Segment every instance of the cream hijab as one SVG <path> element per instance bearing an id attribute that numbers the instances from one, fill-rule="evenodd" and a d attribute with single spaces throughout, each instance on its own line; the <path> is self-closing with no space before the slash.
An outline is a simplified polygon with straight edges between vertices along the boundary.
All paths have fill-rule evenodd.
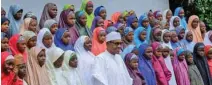
<path id="1" fill-rule="evenodd" d="M 25 18 L 23 24 L 21 24 L 20 30 L 20 34 L 23 34 L 25 30 L 26 31 L 27 31 L 29 27 L 30 23 L 32 19 L 33 18 Z"/>

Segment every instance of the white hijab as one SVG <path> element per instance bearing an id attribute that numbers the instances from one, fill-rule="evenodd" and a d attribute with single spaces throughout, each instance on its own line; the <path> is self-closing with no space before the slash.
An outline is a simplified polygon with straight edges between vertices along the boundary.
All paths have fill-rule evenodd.
<path id="1" fill-rule="evenodd" d="M 212 37 L 212 31 L 208 31 L 205 36 L 204 39 L 204 43 L 203 41 L 204 45 L 212 45 L 212 43 L 209 39 L 211 35 Z"/>
<path id="2" fill-rule="evenodd" d="M 163 46 L 167 46 L 171 49 L 173 49 L 170 41 L 167 43 L 164 42 L 163 38 L 165 34 L 165 33 L 170 32 L 169 30 L 165 29 L 163 31 L 162 29 L 161 42 L 162 47 Z"/>
<path id="3" fill-rule="evenodd" d="M 84 43 L 86 38 L 88 38 L 88 36 L 82 36 L 78 38 L 76 42 L 74 47 L 76 54 L 78 58 L 79 66 L 78 64 L 80 73 L 82 76 L 82 78 L 83 82 L 84 82 L 88 85 L 93 85 L 92 71 L 94 62 L 94 58 L 95 58 L 94 54 L 93 54 L 89 51 L 87 51 L 84 47 Z"/>
<path id="4" fill-rule="evenodd" d="M 176 16 L 172 16 L 169 23 L 170 27 L 169 30 L 176 30 L 176 26 L 175 28 L 173 24 L 175 19 L 175 18 L 179 18 L 179 23 L 181 23 L 181 21 L 180 17 Z M 180 25 L 181 27 L 181 24 Z"/>
<path id="5" fill-rule="evenodd" d="M 81 78 L 78 71 L 78 68 L 73 68 L 69 66 L 69 62 L 71 58 L 71 57 L 76 53 L 70 50 L 66 50 L 68 51 L 65 51 L 64 58 L 64 62 L 62 67 L 63 69 L 63 75 L 67 81 L 68 85 L 83 85 L 82 80 L 81 82 Z"/>
<path id="6" fill-rule="evenodd" d="M 50 30 L 48 28 L 44 28 L 40 30 L 37 36 L 37 39 L 36 46 L 43 48 L 47 49 L 46 50 L 51 48 L 56 46 L 55 45 L 53 42 L 53 38 L 55 37 L 52 37 L 52 46 L 50 48 L 46 48 L 44 44 L 43 45 L 43 40 L 45 33 L 47 33 L 51 34 Z"/>

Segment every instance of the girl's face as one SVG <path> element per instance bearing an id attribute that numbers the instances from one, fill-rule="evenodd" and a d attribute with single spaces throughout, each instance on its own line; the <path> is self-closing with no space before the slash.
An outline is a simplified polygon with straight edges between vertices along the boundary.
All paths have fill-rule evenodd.
<path id="1" fill-rule="evenodd" d="M 78 61 L 76 55 L 74 55 L 73 57 L 72 55 L 72 59 L 71 57 L 69 61 L 69 66 L 75 68 L 77 68 L 78 65 Z"/>
<path id="2" fill-rule="evenodd" d="M 204 57 L 205 53 L 204 55 L 204 46 L 199 46 L 197 49 L 197 54 L 201 56 L 202 57 Z"/>
<path id="3" fill-rule="evenodd" d="M 171 60 L 174 60 L 174 55 L 173 51 L 170 51 L 170 56 Z"/>
<path id="4" fill-rule="evenodd" d="M 100 31 L 98 35 L 98 42 L 102 44 L 103 43 L 105 42 L 106 36 L 106 32 L 104 31 Z"/>
<path id="5" fill-rule="evenodd" d="M 103 19 L 99 19 L 97 23 L 97 27 L 101 27 L 104 28 L 104 20 Z"/>
<path id="6" fill-rule="evenodd" d="M 159 33 L 155 33 L 154 36 L 153 36 L 156 41 L 160 42 L 161 40 L 161 38 L 162 32 L 157 32 Z"/>
<path id="7" fill-rule="evenodd" d="M 193 62 L 193 57 L 191 53 L 186 59 L 189 64 L 192 64 Z"/>
<path id="8" fill-rule="evenodd" d="M 64 33 L 61 39 L 64 44 L 67 45 L 69 44 L 70 36 L 68 31 L 64 32 Z"/>
<path id="9" fill-rule="evenodd" d="M 191 26 L 192 24 L 192 28 L 196 29 L 199 24 L 199 20 L 197 18 L 193 20 Z"/>
<path id="10" fill-rule="evenodd" d="M 162 54 L 163 48 L 160 46 L 159 46 L 154 53 L 154 55 L 158 58 L 162 56 Z"/>
<path id="11" fill-rule="evenodd" d="M 54 35 L 58 28 L 58 24 L 56 23 L 52 25 L 50 29 L 51 33 Z"/>
<path id="12" fill-rule="evenodd" d="M 144 32 L 141 32 L 139 37 L 141 41 L 144 41 L 146 38 L 146 31 L 142 31 Z"/>
<path id="13" fill-rule="evenodd" d="M 73 14 L 69 14 L 67 17 L 67 25 L 71 27 L 75 24 L 75 15 Z"/>
<path id="14" fill-rule="evenodd" d="M 120 15 L 118 19 L 118 22 L 123 23 L 124 23 L 124 17 Z"/>
<path id="15" fill-rule="evenodd" d="M 184 35 L 186 36 L 186 40 L 190 42 L 193 41 L 193 36 L 192 32 L 188 32 L 187 35 L 188 36 Z"/>
<path id="16" fill-rule="evenodd" d="M 7 32 L 9 28 L 9 21 L 5 21 L 2 25 L 1 23 L 1 32 Z"/>
<path id="17" fill-rule="evenodd" d="M 80 23 L 82 26 L 86 26 L 87 20 L 87 18 L 85 14 L 83 14 L 80 18 Z"/>
<path id="18" fill-rule="evenodd" d="M 29 24 L 28 30 L 32 31 L 32 32 L 36 33 L 37 24 L 37 20 L 33 19 L 32 19 Z"/>
<path id="19" fill-rule="evenodd" d="M 22 80 L 25 76 L 26 74 L 26 64 L 25 63 L 23 64 L 18 65 L 18 75 Z"/>
<path id="20" fill-rule="evenodd" d="M 85 7 L 86 12 L 90 15 L 93 11 L 93 4 L 86 4 L 86 9 Z"/>
<path id="21" fill-rule="evenodd" d="M 185 30 L 183 30 L 185 29 L 181 30 L 179 36 L 178 37 L 180 40 L 184 38 L 185 34 Z"/>
<path id="22" fill-rule="evenodd" d="M 173 22 L 173 26 L 176 27 L 180 25 L 180 19 L 179 18 L 175 18 Z"/>
<path id="23" fill-rule="evenodd" d="M 205 33 L 206 31 L 206 27 L 203 21 L 202 23 L 201 21 L 200 25 L 200 29 L 201 33 Z"/>
<path id="24" fill-rule="evenodd" d="M 118 32 L 122 35 L 123 35 L 124 31 L 124 27 L 126 26 L 122 25 L 124 26 L 119 27 L 117 31 Z"/>
<path id="25" fill-rule="evenodd" d="M 38 62 L 38 64 L 42 67 L 45 63 L 46 58 L 45 51 L 46 50 L 41 50 L 37 56 Z"/>
<path id="26" fill-rule="evenodd" d="M 212 59 L 212 50 L 209 50 L 207 55 L 209 56 L 206 56 L 210 59 Z"/>
<path id="27" fill-rule="evenodd" d="M 161 21 L 162 21 L 163 17 L 162 19 L 162 14 L 159 14 L 157 17 L 158 20 Z"/>
<path id="28" fill-rule="evenodd" d="M 143 25 L 146 29 L 147 28 L 149 24 L 149 21 L 146 17 L 146 20 L 145 18 L 141 24 L 142 24 L 142 27 Z"/>
<path id="29" fill-rule="evenodd" d="M 185 58 L 185 56 L 183 52 L 182 54 L 178 56 L 178 60 L 181 61 L 183 61 Z"/>
<path id="30" fill-rule="evenodd" d="M 154 18 L 154 17 L 153 13 L 148 13 L 148 17 L 151 22 Z"/>
<path id="31" fill-rule="evenodd" d="M 131 52 L 138 56 L 139 54 L 139 53 L 138 49 L 135 49 Z"/>
<path id="32" fill-rule="evenodd" d="M 107 15 L 106 14 L 106 10 L 105 9 L 101 11 L 100 12 L 100 17 L 101 17 L 105 20 Z"/>
<path id="33" fill-rule="evenodd" d="M 134 37 L 134 33 L 133 32 L 129 32 L 125 37 L 127 41 L 132 42 Z"/>
<path id="34" fill-rule="evenodd" d="M 28 40 L 27 45 L 27 46 L 29 49 L 35 46 L 36 46 L 37 36 L 34 36 Z"/>
<path id="35" fill-rule="evenodd" d="M 163 37 L 164 42 L 166 43 L 170 42 L 171 37 L 170 39 L 170 33 L 168 32 L 166 32 Z"/>
<path id="36" fill-rule="evenodd" d="M 173 11 L 169 10 L 166 15 L 167 22 L 168 20 L 169 22 L 172 16 L 172 12 Z"/>
<path id="37" fill-rule="evenodd" d="M 17 47 L 18 51 L 22 52 L 21 53 L 25 52 L 26 45 L 26 41 L 25 40 L 17 43 Z"/>
<path id="38" fill-rule="evenodd" d="M 152 60 L 152 56 L 153 52 L 152 47 L 148 47 L 145 51 L 145 52 L 144 56 L 148 59 L 150 60 L 151 58 Z"/>
<path id="39" fill-rule="evenodd" d="M 138 68 L 138 59 L 132 59 L 130 62 L 130 66 L 133 70 Z"/>
<path id="40" fill-rule="evenodd" d="M 23 10 L 19 10 L 14 16 L 14 17 L 16 20 L 20 20 L 22 16 Z"/>
<path id="41" fill-rule="evenodd" d="M 57 10 L 58 12 L 57 7 L 55 4 L 52 8 L 49 8 L 48 12 L 51 18 L 55 18 L 57 15 Z"/>
<path id="42" fill-rule="evenodd" d="M 164 47 L 166 48 L 163 48 L 162 54 L 164 58 L 168 57 L 169 53 L 170 53 L 170 49 L 168 47 Z"/>
<path id="43" fill-rule="evenodd" d="M 52 35 L 47 35 L 43 37 L 43 42 L 44 46 L 48 48 L 51 47 L 52 43 Z"/>
<path id="44" fill-rule="evenodd" d="M 176 33 L 177 32 L 172 32 L 171 35 L 172 33 L 171 37 L 171 41 L 175 43 L 178 42 L 178 37 Z"/>
<path id="45" fill-rule="evenodd" d="M 9 42 L 8 38 L 3 38 L 1 41 L 1 52 L 7 51 L 9 48 L 8 42 Z"/>
<path id="46" fill-rule="evenodd" d="M 53 63 L 55 68 L 60 68 L 62 66 L 64 58 L 64 54 L 63 54 Z"/>
<path id="47" fill-rule="evenodd" d="M 182 18 L 184 17 L 184 10 L 182 8 L 179 13 L 179 17 Z"/>
<path id="48" fill-rule="evenodd" d="M 91 51 L 92 44 L 92 40 L 91 42 L 90 38 L 86 37 L 85 40 L 84 44 L 84 48 L 89 51 Z"/>
<path id="49" fill-rule="evenodd" d="M 5 74 L 8 74 L 13 71 L 14 67 L 14 59 L 8 59 L 10 60 L 6 60 L 3 66 L 3 69 L 2 69 Z"/>
<path id="50" fill-rule="evenodd" d="M 131 26 L 134 30 L 135 29 L 138 27 L 138 22 L 137 18 L 135 18 L 132 23 Z"/>

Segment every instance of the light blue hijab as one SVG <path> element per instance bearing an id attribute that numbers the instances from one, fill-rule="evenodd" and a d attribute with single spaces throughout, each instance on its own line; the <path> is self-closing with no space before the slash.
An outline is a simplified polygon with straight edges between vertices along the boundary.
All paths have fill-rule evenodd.
<path id="1" fill-rule="evenodd" d="M 8 16 L 8 20 L 9 18 L 10 22 L 8 34 L 9 38 L 13 36 L 12 35 L 19 33 L 20 29 L 19 29 L 21 24 L 21 20 L 23 19 L 17 20 L 15 19 L 14 16 L 18 11 L 23 10 L 19 5 L 11 5 L 9 9 Z"/>
<path id="2" fill-rule="evenodd" d="M 140 36 L 141 32 L 146 31 L 146 29 L 142 27 L 138 27 L 134 32 L 134 42 L 137 48 L 139 48 L 141 44 L 147 43 L 147 41 L 145 39 L 144 41 L 140 40 Z"/>
<path id="3" fill-rule="evenodd" d="M 187 28 L 187 23 L 185 17 L 179 19 L 181 19 L 180 26 L 181 24 L 186 31 Z M 179 16 L 180 11 L 184 9 L 182 7 L 178 7 L 175 9 L 174 16 Z"/>
<path id="4" fill-rule="evenodd" d="M 192 32 L 187 30 L 185 33 L 184 38 L 179 42 L 180 46 L 186 50 L 190 50 L 188 51 L 193 52 L 194 47 L 196 43 L 192 41 L 188 41 L 186 38 L 186 37 L 188 33 L 188 32 Z"/>
<path id="5" fill-rule="evenodd" d="M 152 27 L 151 29 L 150 23 L 147 28 L 145 28 L 147 30 L 147 34 L 146 39 L 147 43 L 150 43 L 151 42 L 150 38 Z M 143 21 L 143 20 L 148 19 L 147 14 L 142 14 L 144 15 L 141 15 L 139 19 L 138 24 L 139 27 L 143 27 L 144 28 L 142 25 Z"/>
<path id="6" fill-rule="evenodd" d="M 122 59 L 124 59 L 127 54 L 132 52 L 136 47 L 136 46 L 132 44 L 130 45 L 129 45 L 125 48 L 121 54 Z"/>

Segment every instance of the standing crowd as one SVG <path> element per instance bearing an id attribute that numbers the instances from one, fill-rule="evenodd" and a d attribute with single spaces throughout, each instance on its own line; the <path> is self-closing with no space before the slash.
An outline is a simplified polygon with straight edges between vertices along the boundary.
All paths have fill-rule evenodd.
<path id="1" fill-rule="evenodd" d="M 110 20 L 107 19 L 107 8 L 103 6 L 99 6 L 94 10 L 95 3 L 89 0 L 84 0 L 79 11 L 75 11 L 75 6 L 69 4 L 65 5 L 57 20 L 57 5 L 54 3 L 48 3 L 45 5 L 39 21 L 33 12 L 28 12 L 22 17 L 24 9 L 17 5 L 11 5 L 8 12 L 1 8 L 1 84 L 4 85 L 212 85 L 212 30 L 207 31 L 204 22 L 200 20 L 197 15 L 190 16 L 187 21 L 182 7 L 178 7 L 174 12 L 168 9 L 164 11 L 159 10 L 146 12 L 140 16 L 136 15 L 133 10 L 127 11 L 118 11 L 113 14 L 112 15 Z"/>

